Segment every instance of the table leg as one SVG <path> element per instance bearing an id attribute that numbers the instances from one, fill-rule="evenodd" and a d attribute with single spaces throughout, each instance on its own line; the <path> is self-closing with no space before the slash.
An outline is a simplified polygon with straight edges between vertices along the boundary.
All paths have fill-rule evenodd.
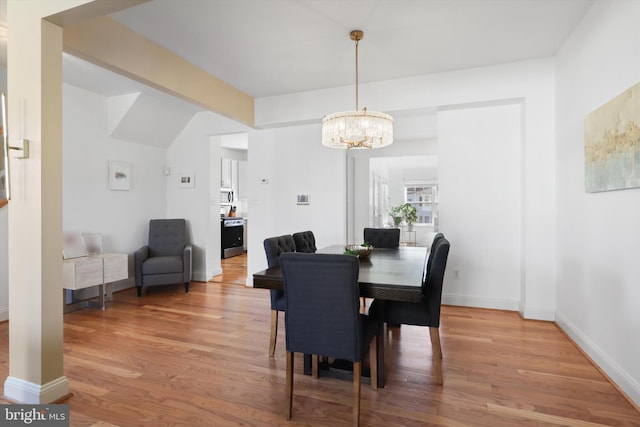
<path id="1" fill-rule="evenodd" d="M 304 374 L 307 375 L 311 375 L 312 373 L 312 359 L 311 361 L 312 356 L 309 354 L 304 354 L 303 358 L 304 364 Z"/>
<path id="2" fill-rule="evenodd" d="M 106 284 L 103 283 L 99 285 L 99 305 L 102 310 L 105 310 L 106 307 L 105 302 L 105 290 Z"/>

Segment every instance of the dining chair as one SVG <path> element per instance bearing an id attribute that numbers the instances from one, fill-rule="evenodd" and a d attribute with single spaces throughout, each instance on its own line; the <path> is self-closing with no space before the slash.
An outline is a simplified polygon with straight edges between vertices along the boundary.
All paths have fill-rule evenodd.
<path id="1" fill-rule="evenodd" d="M 315 242 L 315 237 L 312 231 L 306 231 L 302 232 L 299 232 L 292 235 L 295 245 L 295 251 L 298 252 L 311 253 L 315 253 L 317 249 Z"/>
<path id="2" fill-rule="evenodd" d="M 279 258 L 282 253 L 295 251 L 295 244 L 291 235 L 283 235 L 281 236 L 268 238 L 264 240 L 263 244 L 267 260 L 268 268 L 279 267 Z M 269 356 L 273 357 L 275 353 L 275 349 L 277 338 L 278 322 L 279 312 L 285 312 L 286 308 L 286 303 L 283 290 L 270 289 L 271 309 L 271 324 L 270 339 Z"/>
<path id="3" fill-rule="evenodd" d="M 287 309 L 285 313 L 286 348 L 287 353 L 286 372 L 286 418 L 291 419 L 293 399 L 293 386 L 294 352 L 313 355 L 313 363 L 314 377 L 317 376 L 317 356 L 319 355 L 353 362 L 353 424 L 358 426 L 360 413 L 360 390 L 362 366 L 362 359 L 369 350 L 372 388 L 377 389 L 377 334 L 379 323 L 377 318 L 359 314 L 359 286 L 358 282 L 359 268 L 358 258 L 348 255 L 296 253 L 283 253 L 280 259 L 283 277 Z"/>
<path id="4" fill-rule="evenodd" d="M 369 312 L 372 317 L 379 317 L 389 324 L 401 324 L 423 326 L 429 327 L 430 338 L 432 346 L 432 356 L 433 366 L 436 383 L 443 384 L 442 365 L 443 358 L 439 334 L 441 302 L 443 282 L 450 246 L 450 242 L 443 237 L 433 244 L 425 264 L 425 269 L 423 273 L 422 290 L 423 301 L 417 303 L 401 301 L 387 301 L 376 299 L 371 305 Z M 429 258 L 432 259 L 429 265 Z"/>
<path id="5" fill-rule="evenodd" d="M 369 227 L 363 229 L 363 236 L 364 242 L 369 244 L 376 248 L 398 248 L 400 240 L 400 228 L 367 228 Z"/>
<path id="6" fill-rule="evenodd" d="M 423 274 L 428 274 L 429 271 L 432 263 L 435 251 L 435 249 L 440 241 L 440 240 L 444 238 L 444 234 L 439 232 L 434 235 L 434 236 L 431 243 L 429 252 L 427 256 L 425 268 Z M 423 277 L 423 281 L 426 280 L 426 277 Z"/>

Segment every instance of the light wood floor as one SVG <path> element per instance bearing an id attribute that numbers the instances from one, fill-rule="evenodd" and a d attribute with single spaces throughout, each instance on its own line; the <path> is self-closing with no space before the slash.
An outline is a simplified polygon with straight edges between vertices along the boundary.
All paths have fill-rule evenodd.
<path id="1" fill-rule="evenodd" d="M 236 265 L 225 270 L 223 281 L 193 283 L 187 295 L 181 285 L 151 288 L 137 299 L 135 289 L 118 292 L 105 311 L 86 309 L 64 314 L 65 348 L 65 372 L 73 395 L 68 401 L 72 426 L 345 426 L 351 423 L 352 382 L 327 378 L 313 379 L 302 374 L 302 357 L 296 356 L 293 417 L 288 423 L 284 418 L 285 359 L 283 319 L 275 358 L 267 357 L 270 315 L 268 291 L 240 286 L 245 282 L 241 256 L 225 260 Z M 594 426 L 640 426 L 640 415 L 561 332 L 553 323 L 521 320 L 517 313 L 447 306 L 443 307 L 441 333 L 444 356 L 444 386 L 432 385 L 429 337 L 427 328 L 403 326 L 389 331 L 386 353 L 387 388 L 375 391 L 363 384 L 361 426 Z M 8 324 L 0 324 L 0 377 L 8 376 Z"/>

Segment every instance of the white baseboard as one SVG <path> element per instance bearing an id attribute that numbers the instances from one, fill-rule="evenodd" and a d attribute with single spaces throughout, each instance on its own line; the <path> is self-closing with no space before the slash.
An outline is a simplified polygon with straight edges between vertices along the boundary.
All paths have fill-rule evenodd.
<path id="1" fill-rule="evenodd" d="M 207 276 L 206 272 L 202 271 L 203 270 L 197 271 L 193 270 L 195 271 L 192 271 L 192 278 L 191 280 L 195 281 L 206 282 L 211 278 L 214 276 Z"/>
<path id="2" fill-rule="evenodd" d="M 638 406 L 640 406 L 640 384 L 630 375 L 614 361 L 600 348 L 594 343 L 580 330 L 562 315 L 556 312 L 555 316 L 557 325 L 567 334 L 616 385 Z"/>
<path id="3" fill-rule="evenodd" d="M 223 274 L 223 269 L 220 267 L 218 267 L 206 273 L 208 278 L 204 281 L 207 281 L 214 277 L 218 275 Z"/>
<path id="4" fill-rule="evenodd" d="M 538 307 L 529 307 L 527 306 L 523 307 L 521 306 L 519 310 L 521 315 L 525 319 L 536 320 L 551 321 L 555 321 L 555 311 L 551 309 L 542 308 Z"/>
<path id="5" fill-rule="evenodd" d="M 69 393 L 69 384 L 67 378 L 63 376 L 46 384 L 40 385 L 29 382 L 15 377 L 10 376 L 5 380 L 4 389 L 4 396 L 12 401 L 27 404 L 45 404 L 54 402 L 68 395 Z"/>
<path id="6" fill-rule="evenodd" d="M 507 299 L 479 297 L 463 295 L 442 294 L 442 304 L 470 307 L 474 307 L 492 309 L 514 311 L 518 311 L 524 319 L 552 321 L 555 320 L 555 313 L 553 310 L 535 307 L 523 307 L 520 301 Z"/>
<path id="7" fill-rule="evenodd" d="M 484 308 L 504 310 L 517 311 L 519 306 L 519 301 L 506 299 L 477 297 L 464 295 L 455 295 L 442 293 L 442 303 L 446 305 L 453 305 L 460 306 Z"/>

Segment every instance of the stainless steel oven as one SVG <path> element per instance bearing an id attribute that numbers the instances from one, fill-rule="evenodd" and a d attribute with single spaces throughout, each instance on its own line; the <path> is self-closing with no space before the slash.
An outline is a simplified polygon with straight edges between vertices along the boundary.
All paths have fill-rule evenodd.
<path id="1" fill-rule="evenodd" d="M 244 219 L 235 217 L 223 217 L 221 220 L 221 258 L 223 259 L 243 254 L 244 252 L 243 244 L 244 234 Z"/>

